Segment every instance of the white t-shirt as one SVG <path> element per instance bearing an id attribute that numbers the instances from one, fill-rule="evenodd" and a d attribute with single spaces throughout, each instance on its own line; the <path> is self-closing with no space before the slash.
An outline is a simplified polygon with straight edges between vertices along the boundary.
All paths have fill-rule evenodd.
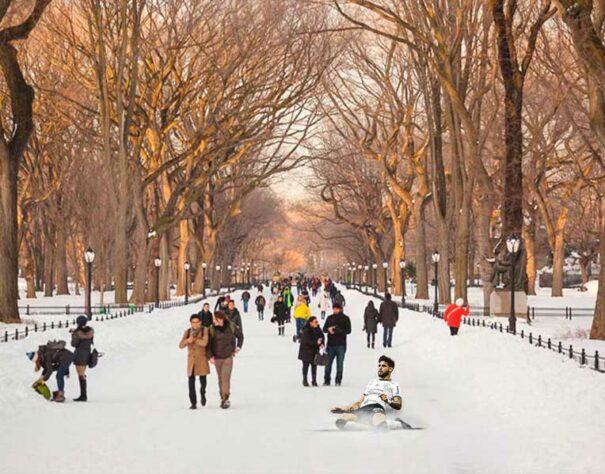
<path id="1" fill-rule="evenodd" d="M 364 392 L 364 398 L 361 407 L 374 404 L 379 404 L 386 410 L 388 406 L 387 402 L 383 401 L 380 397 L 384 392 L 387 396 L 390 403 L 394 397 L 401 397 L 400 388 L 399 384 L 397 382 L 378 379 L 373 379 L 367 386 Z"/>

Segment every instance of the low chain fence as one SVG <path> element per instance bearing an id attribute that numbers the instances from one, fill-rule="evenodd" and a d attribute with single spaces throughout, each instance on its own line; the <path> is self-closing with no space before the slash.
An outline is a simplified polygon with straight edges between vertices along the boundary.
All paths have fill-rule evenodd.
<path id="1" fill-rule="evenodd" d="M 151 313 L 156 309 L 170 309 L 199 303 L 208 297 L 212 297 L 227 294 L 234 289 L 232 285 L 229 289 L 225 288 L 207 295 L 208 296 L 197 296 L 193 298 L 189 298 L 187 303 L 183 300 L 161 302 L 157 305 L 154 303 L 143 305 L 128 305 L 122 309 L 118 305 L 114 305 L 113 309 L 119 309 L 116 311 L 96 314 L 91 321 L 98 322 L 104 322 L 123 318 L 131 315 L 145 313 Z M 16 328 L 12 330 L 5 329 L 3 333 L 0 333 L 0 343 L 5 343 L 11 341 L 16 341 L 28 337 L 31 333 L 45 332 L 49 330 L 68 328 L 76 325 L 76 317 L 47 322 L 36 322 L 29 325 L 22 329 Z M 44 311 L 42 314 L 53 314 Z M 77 308 L 74 305 L 70 308 Z M 85 313 L 85 310 L 80 313 L 79 314 Z"/>
<path id="2" fill-rule="evenodd" d="M 527 333 L 523 330 L 514 332 L 510 330 L 509 326 L 497 321 L 486 321 L 485 317 L 477 317 L 472 315 L 461 320 L 463 324 L 471 326 L 488 328 L 496 332 L 509 334 L 519 338 L 538 348 L 542 348 L 564 356 L 579 363 L 582 366 L 592 369 L 601 373 L 605 373 L 605 357 L 599 355 L 599 351 L 595 349 L 594 354 L 589 354 L 583 347 L 579 350 L 574 349 L 573 344 L 568 346 L 561 341 L 556 341 L 549 337 L 546 338 L 539 334 L 535 335 L 532 331 Z M 440 310 L 435 314 L 433 305 L 421 305 L 417 303 L 409 303 L 401 304 L 399 301 L 399 306 L 416 312 L 429 314 L 436 318 L 443 319 L 444 312 Z M 595 312 L 593 309 L 585 308 L 576 308 L 566 307 L 564 308 L 533 308 L 546 311 L 551 315 L 555 315 L 562 312 L 566 319 L 571 319 L 575 313 L 583 314 L 589 311 Z M 361 290 L 354 288 L 357 291 L 369 296 L 375 297 L 384 301 L 383 295 L 368 291 Z M 529 317 L 533 317 L 530 311 Z"/>

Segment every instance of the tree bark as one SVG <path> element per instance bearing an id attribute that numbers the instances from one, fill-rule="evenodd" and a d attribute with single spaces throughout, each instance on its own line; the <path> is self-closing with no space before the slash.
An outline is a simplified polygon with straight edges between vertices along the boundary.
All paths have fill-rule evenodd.
<path id="1" fill-rule="evenodd" d="M 415 299 L 429 299 L 428 286 L 428 280 L 426 246 L 426 237 L 424 209 L 424 203 L 422 199 L 417 198 L 414 205 L 415 239 L 415 253 L 416 275 L 416 290 Z"/>

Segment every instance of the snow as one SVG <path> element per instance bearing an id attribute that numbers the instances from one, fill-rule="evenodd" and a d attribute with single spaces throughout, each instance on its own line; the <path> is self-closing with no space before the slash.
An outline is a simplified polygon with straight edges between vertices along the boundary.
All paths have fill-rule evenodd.
<path id="1" fill-rule="evenodd" d="M 197 473 L 201 472 L 256 473 L 402 473 L 505 473 L 602 472 L 605 454 L 600 442 L 605 436 L 604 412 L 605 386 L 602 374 L 583 368 L 561 356 L 533 347 L 515 338 L 483 328 L 463 326 L 459 337 L 451 337 L 443 321 L 409 311 L 402 312 L 392 349 L 366 349 L 361 320 L 368 296 L 344 290 L 354 332 L 349 339 L 342 387 L 303 388 L 296 344 L 292 343 L 293 324 L 288 326 L 286 337 L 280 337 L 268 317 L 260 323 L 253 312 L 243 315 L 246 338 L 242 352 L 236 357 L 232 386 L 232 409 L 219 409 L 216 374 L 209 375 L 209 405 L 194 412 L 187 409 L 186 353 L 177 346 L 193 307 L 163 310 L 95 324 L 97 347 L 106 354 L 89 374 L 89 403 L 81 404 L 70 402 L 78 394 L 75 369 L 67 383 L 67 402 L 62 405 L 46 402 L 29 387 L 36 377 L 25 353 L 51 337 L 67 337 L 67 330 L 59 330 L 0 345 L 0 473 Z M 357 400 L 368 381 L 375 377 L 377 358 L 385 352 L 398 362 L 393 378 L 401 385 L 404 402 L 402 418 L 423 431 L 366 432 L 339 432 L 332 430 L 334 419 L 328 408 Z M 311 309 L 317 313 L 317 299 Z"/>

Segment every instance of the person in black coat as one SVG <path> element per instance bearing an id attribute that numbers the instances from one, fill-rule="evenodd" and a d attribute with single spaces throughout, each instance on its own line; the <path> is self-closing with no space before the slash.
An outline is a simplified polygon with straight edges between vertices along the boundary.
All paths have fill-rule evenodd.
<path id="1" fill-rule="evenodd" d="M 201 319 L 202 323 L 203 326 L 209 328 L 213 323 L 213 313 L 209 310 L 210 306 L 209 303 L 204 303 L 202 310 L 198 313 L 198 315 Z"/>
<path id="2" fill-rule="evenodd" d="M 364 325 L 363 329 L 367 334 L 367 347 L 375 348 L 375 336 L 377 332 L 377 328 L 379 320 L 379 312 L 375 307 L 373 301 L 369 301 L 365 309 L 364 314 Z"/>
<path id="3" fill-rule="evenodd" d="M 343 376 L 344 366 L 344 361 L 347 345 L 347 335 L 351 333 L 351 325 L 350 318 L 342 312 L 342 306 L 337 303 L 333 303 L 333 314 L 326 319 L 323 329 L 324 332 L 328 334 L 327 347 L 327 360 L 324 375 L 324 385 L 329 386 L 331 382 L 331 371 L 333 362 L 336 357 L 337 360 L 337 372 L 335 382 L 337 386 L 341 385 Z"/>
<path id="4" fill-rule="evenodd" d="M 87 387 L 86 370 L 90 361 L 92 346 L 94 343 L 94 329 L 88 325 L 88 318 L 84 315 L 80 315 L 76 320 L 77 328 L 71 332 L 71 344 L 75 349 L 73 362 L 76 367 L 76 371 L 78 375 L 80 390 L 80 396 L 73 400 L 79 402 L 87 402 Z"/>
<path id="5" fill-rule="evenodd" d="M 271 322 L 278 322 L 278 335 L 284 336 L 285 332 L 285 328 L 284 326 L 287 315 L 287 309 L 282 295 L 280 294 L 276 302 L 274 303 L 273 312 L 274 315 Z"/>
<path id="6" fill-rule="evenodd" d="M 381 303 L 379 311 L 379 320 L 383 326 L 383 347 L 392 347 L 393 330 L 398 321 L 399 315 L 399 309 L 397 304 L 393 301 L 390 293 L 385 293 L 385 301 Z"/>
<path id="7" fill-rule="evenodd" d="M 319 326 L 319 323 L 316 317 L 311 317 L 304 326 L 301 331 L 301 335 L 298 359 L 302 361 L 303 382 L 303 386 L 308 387 L 308 371 L 310 365 L 312 376 L 312 386 L 317 386 L 317 366 L 315 363 L 315 357 L 319 352 L 320 348 L 324 347 L 324 336 L 322 331 Z"/>
<path id="8" fill-rule="evenodd" d="M 257 309 L 259 321 L 265 320 L 264 319 L 264 309 L 266 304 L 266 300 L 262 293 L 256 297 L 255 302 Z"/>

